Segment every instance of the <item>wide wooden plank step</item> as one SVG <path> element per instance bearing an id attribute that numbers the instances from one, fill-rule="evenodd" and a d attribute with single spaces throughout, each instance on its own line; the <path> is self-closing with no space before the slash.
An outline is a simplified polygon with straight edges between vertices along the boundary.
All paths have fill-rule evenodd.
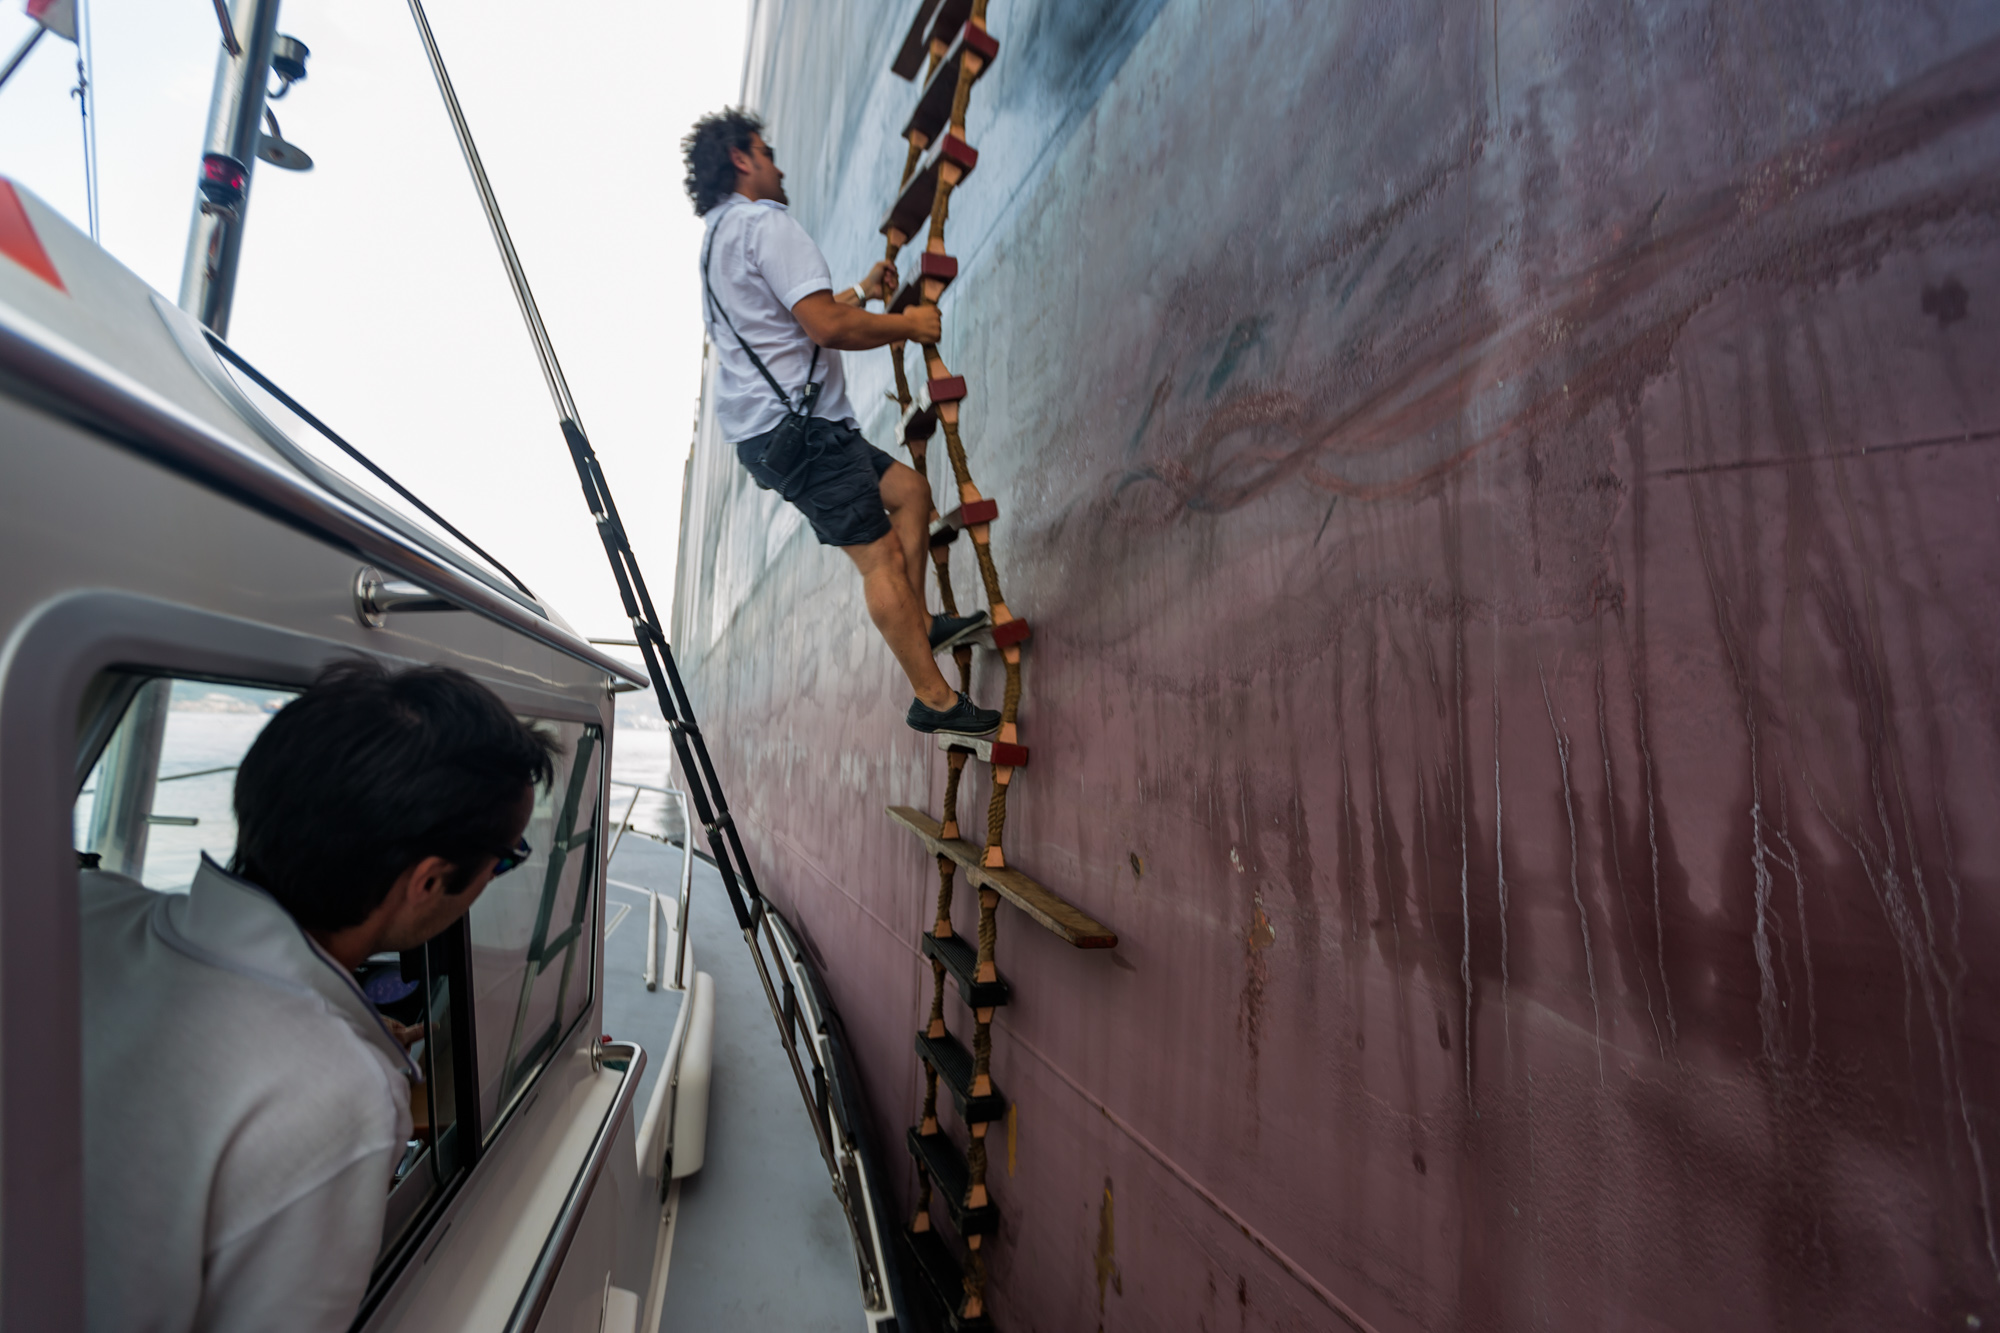
<path id="1" fill-rule="evenodd" d="M 977 980 L 978 960 L 976 947 L 964 937 L 953 935 L 940 937 L 926 932 L 920 939 L 923 953 L 943 964 L 948 972 L 957 979 L 962 996 L 969 1007 L 976 1009 L 1005 1006 L 1010 998 L 1010 987 L 1002 976 L 988 983 Z"/>
<path id="2" fill-rule="evenodd" d="M 935 1195 L 943 1201 L 954 1228 L 961 1237 L 997 1233 L 999 1219 L 997 1207 L 989 1201 L 976 1207 L 969 1204 L 970 1180 L 968 1164 L 956 1145 L 942 1131 L 924 1136 L 912 1127 L 907 1133 L 907 1145 L 912 1154 L 929 1172 L 935 1187 Z"/>
<path id="3" fill-rule="evenodd" d="M 1028 764 L 1030 753 L 1028 747 L 996 740 L 989 736 L 974 736 L 950 732 L 936 734 L 937 748 L 945 752 L 958 751 L 971 754 L 983 762 L 1004 767 L 1023 767 Z"/>
<path id="4" fill-rule="evenodd" d="M 962 179 L 971 173 L 978 161 L 978 152 L 955 134 L 946 133 L 938 138 L 924 156 L 892 207 L 880 230 L 885 234 L 896 232 L 907 238 L 914 236 L 930 215 L 942 169 L 949 162 L 959 170 Z"/>
<path id="5" fill-rule="evenodd" d="M 960 78 L 960 69 L 968 52 L 978 60 L 977 78 L 998 54 L 999 42 L 989 32 L 968 22 L 962 26 L 921 92 L 918 103 L 902 132 L 905 139 L 916 134 L 927 145 L 947 124 Z"/>
<path id="6" fill-rule="evenodd" d="M 934 547 L 951 543 L 962 529 L 981 524 L 989 524 L 999 518 L 998 502 L 991 498 L 983 498 L 968 504 L 963 504 L 933 520 L 930 526 L 930 545 Z"/>
<path id="7" fill-rule="evenodd" d="M 969 1125 L 1000 1120 L 1006 1112 L 1006 1099 L 995 1086 L 989 1093 L 975 1095 L 972 1091 L 975 1072 L 973 1055 L 949 1032 L 934 1038 L 920 1031 L 915 1038 L 917 1052 L 937 1073 L 941 1082 L 948 1088 L 962 1120 Z"/>
<path id="8" fill-rule="evenodd" d="M 1012 868 L 989 868 L 982 864 L 982 850 L 959 838 L 943 838 L 941 824 L 923 812 L 907 806 L 887 807 L 889 817 L 919 837 L 933 855 L 944 855 L 956 863 L 975 887 L 989 887 L 1048 930 L 1077 948 L 1114 948 L 1118 942 L 1114 931 L 1028 876 Z"/>
<path id="9" fill-rule="evenodd" d="M 952 1333 L 994 1333 L 995 1326 L 985 1314 L 967 1318 L 960 1314 L 965 1302 L 963 1269 L 947 1243 L 936 1229 L 917 1231 L 906 1228 L 905 1234 L 925 1283 L 945 1310 Z"/>

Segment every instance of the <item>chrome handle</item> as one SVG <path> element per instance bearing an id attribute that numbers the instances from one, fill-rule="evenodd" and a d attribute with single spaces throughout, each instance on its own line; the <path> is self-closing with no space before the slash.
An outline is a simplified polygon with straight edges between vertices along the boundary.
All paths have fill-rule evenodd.
<path id="1" fill-rule="evenodd" d="M 608 1042 L 593 1046 L 594 1061 L 616 1050 L 627 1054 L 628 1061 L 621 1083 L 589 1154 L 565 1200 L 563 1207 L 505 1327 L 505 1333 L 530 1333 L 537 1328 L 553 1291 L 556 1279 L 578 1231 L 596 1183 L 608 1162 L 620 1126 L 629 1112 L 647 1059 L 644 1050 L 634 1042 Z"/>
<path id="2" fill-rule="evenodd" d="M 373 566 L 363 566 L 357 571 L 353 591 L 357 617 L 365 627 L 384 628 L 387 614 L 403 612 L 453 611 L 461 609 L 458 605 L 415 583 L 389 579 Z"/>

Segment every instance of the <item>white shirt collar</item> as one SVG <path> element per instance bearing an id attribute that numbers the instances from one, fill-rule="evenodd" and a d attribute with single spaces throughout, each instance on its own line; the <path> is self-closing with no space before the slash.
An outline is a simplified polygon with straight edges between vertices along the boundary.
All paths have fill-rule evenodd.
<path id="1" fill-rule="evenodd" d="M 318 998 L 359 1033 L 390 1053 L 413 1081 L 422 1081 L 421 1071 L 402 1044 L 395 1039 L 347 969 L 311 939 L 284 907 L 264 889 L 220 867 L 205 854 L 187 896 L 162 895 L 153 912 L 152 929 L 167 945 L 196 960 L 292 993 Z"/>
<path id="2" fill-rule="evenodd" d="M 718 217 L 723 211 L 739 206 L 763 207 L 787 212 L 788 205 L 772 200 L 753 200 L 739 192 L 732 193 L 710 212 L 710 218 Z"/>

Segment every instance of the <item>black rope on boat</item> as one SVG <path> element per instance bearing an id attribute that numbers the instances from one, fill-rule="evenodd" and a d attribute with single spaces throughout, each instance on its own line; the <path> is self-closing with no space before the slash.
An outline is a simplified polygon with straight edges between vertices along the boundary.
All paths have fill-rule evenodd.
<path id="1" fill-rule="evenodd" d="M 395 492 L 512 583 L 523 594 L 532 599 L 537 595 L 502 563 L 354 446 L 345 440 L 246 360 L 213 332 L 204 330 L 213 350 Z"/>
<path id="2" fill-rule="evenodd" d="M 409 0 L 409 6 L 540 364 L 589 509 L 599 533 L 662 714 L 668 722 L 693 803 L 781 1035 L 786 1033 L 784 1012 L 756 935 L 765 907 L 702 734 L 694 724 L 691 706 L 666 636 L 598 460 L 588 438 L 479 155 L 420 0 Z M 814 1092 L 795 1044 L 787 1039 L 782 1043 L 811 1119 L 820 1151 L 852 1228 L 857 1226 L 825 1117 L 816 1112 Z M 810 1040 L 804 1047 L 816 1079 L 825 1077 L 816 1048 Z"/>

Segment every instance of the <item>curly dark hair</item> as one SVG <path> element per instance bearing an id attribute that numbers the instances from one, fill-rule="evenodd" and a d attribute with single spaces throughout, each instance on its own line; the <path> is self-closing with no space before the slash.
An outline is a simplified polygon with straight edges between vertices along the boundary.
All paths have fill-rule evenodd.
<path id="1" fill-rule="evenodd" d="M 763 123 L 756 115 L 740 108 L 727 108 L 699 119 L 681 142 L 686 169 L 685 186 L 697 216 L 703 216 L 734 191 L 738 174 L 730 156 L 730 149 L 752 152 L 752 135 L 762 133 Z"/>

